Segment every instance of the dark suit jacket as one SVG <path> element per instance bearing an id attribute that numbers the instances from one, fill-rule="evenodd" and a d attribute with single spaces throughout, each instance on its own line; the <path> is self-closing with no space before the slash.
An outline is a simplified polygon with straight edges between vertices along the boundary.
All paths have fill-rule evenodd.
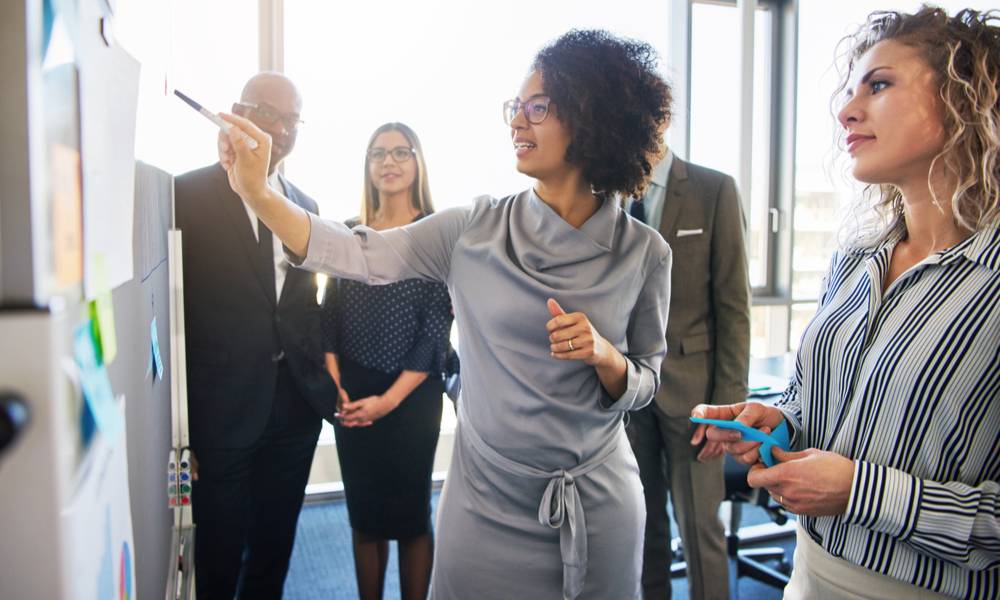
<path id="1" fill-rule="evenodd" d="M 182 230 L 185 323 L 189 420 L 192 443 L 196 448 L 244 448 L 255 442 L 264 431 L 273 407 L 278 365 L 275 359 L 283 354 L 298 390 L 308 403 L 292 402 L 287 410 L 290 423 L 314 421 L 320 416 L 332 419 L 338 390 L 322 364 L 320 315 L 314 274 L 289 266 L 280 297 L 275 305 L 273 276 L 266 275 L 256 257 L 257 242 L 243 202 L 230 188 L 225 171 L 217 163 L 175 178 L 175 210 L 177 227 Z M 289 199 L 310 212 L 317 212 L 316 202 L 283 179 Z"/>
<path id="2" fill-rule="evenodd" d="M 661 367 L 661 385 L 654 400 L 669 417 L 690 416 L 691 409 L 699 403 L 728 404 L 746 400 L 750 331 L 750 293 L 745 238 L 746 222 L 734 181 L 730 176 L 675 158 L 671 166 L 659 230 L 673 250 L 670 305 L 667 332 L 668 354 Z"/>

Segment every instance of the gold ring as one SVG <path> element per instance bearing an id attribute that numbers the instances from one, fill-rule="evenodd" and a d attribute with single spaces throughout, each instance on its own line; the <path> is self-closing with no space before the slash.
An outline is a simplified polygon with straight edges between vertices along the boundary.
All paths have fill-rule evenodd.
<path id="1" fill-rule="evenodd" d="M 573 345 L 572 339 L 568 340 L 568 347 L 570 351 L 574 351 L 575 349 Z"/>

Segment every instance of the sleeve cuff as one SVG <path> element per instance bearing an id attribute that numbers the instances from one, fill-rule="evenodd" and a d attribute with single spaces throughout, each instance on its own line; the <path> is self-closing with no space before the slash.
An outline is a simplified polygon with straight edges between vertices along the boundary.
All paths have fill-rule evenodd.
<path id="1" fill-rule="evenodd" d="M 782 412 L 790 430 L 790 439 L 789 443 L 790 447 L 793 451 L 799 451 L 803 450 L 804 442 L 802 434 L 801 436 L 802 427 L 797 415 L 792 411 L 780 406 L 775 406 Z"/>
<path id="2" fill-rule="evenodd" d="M 898 539 L 904 539 L 912 533 L 915 527 L 919 513 L 919 505 L 922 489 L 920 480 L 913 476 L 902 471 L 856 459 L 851 493 L 844 517 L 845 522 L 883 533 Z"/>
<path id="3" fill-rule="evenodd" d="M 291 266 L 299 268 L 304 268 L 303 265 L 304 259 L 296 255 L 290 251 L 285 245 L 282 246 L 284 258 Z"/>
<path id="4" fill-rule="evenodd" d="M 651 385 L 648 381 L 650 377 L 643 368 L 639 367 L 635 362 L 626 357 L 626 363 L 627 367 L 626 374 L 626 389 L 619 398 L 610 403 L 602 402 L 604 409 L 610 411 L 626 411 L 635 409 L 641 398 L 643 398 L 643 389 Z M 652 393 L 647 394 L 651 400 Z"/>
<path id="5" fill-rule="evenodd" d="M 309 261 L 310 257 L 315 257 L 318 253 L 314 245 L 319 236 L 315 235 L 318 223 L 316 215 L 308 213 L 308 217 L 310 221 L 310 236 L 305 257 L 301 257 L 293 253 L 285 246 L 283 246 L 284 258 L 290 265 L 307 270 L 315 270 L 315 265 L 309 263 L 314 263 L 318 261 Z"/>
<path id="6" fill-rule="evenodd" d="M 404 370 L 414 371 L 431 374 L 438 373 L 442 373 L 444 369 L 443 360 L 443 354 L 436 344 L 431 343 L 426 345 L 422 344 L 418 347 L 413 349 L 400 360 L 400 367 Z"/>

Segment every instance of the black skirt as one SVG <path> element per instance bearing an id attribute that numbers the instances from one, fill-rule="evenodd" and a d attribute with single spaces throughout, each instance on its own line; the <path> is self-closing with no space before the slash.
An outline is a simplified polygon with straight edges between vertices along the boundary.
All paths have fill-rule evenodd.
<path id="1" fill-rule="evenodd" d="M 335 435 L 351 527 L 359 532 L 382 539 L 404 539 L 426 533 L 431 530 L 430 513 L 431 479 L 435 452 L 441 425 L 443 384 L 440 375 L 432 374 L 391 412 L 367 427 L 344 427 L 335 423 Z M 383 393 L 398 379 L 399 373 L 386 373 L 368 368 L 340 356 L 341 382 L 352 401 Z"/>

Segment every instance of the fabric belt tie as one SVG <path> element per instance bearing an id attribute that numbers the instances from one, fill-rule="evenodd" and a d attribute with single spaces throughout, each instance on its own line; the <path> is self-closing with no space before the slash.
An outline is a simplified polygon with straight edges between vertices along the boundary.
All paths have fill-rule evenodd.
<path id="1" fill-rule="evenodd" d="M 560 531 L 560 551 L 563 564 L 563 600 L 573 600 L 581 593 L 585 582 L 588 558 L 587 534 L 584 510 L 576 484 L 577 480 L 603 464 L 618 447 L 618 440 L 608 444 L 590 460 L 568 470 L 545 471 L 512 460 L 499 454 L 482 439 L 469 422 L 460 403 L 458 412 L 459 432 L 465 435 L 473 447 L 483 458 L 496 467 L 515 476 L 549 480 L 539 504 L 538 519 L 540 524 Z"/>

